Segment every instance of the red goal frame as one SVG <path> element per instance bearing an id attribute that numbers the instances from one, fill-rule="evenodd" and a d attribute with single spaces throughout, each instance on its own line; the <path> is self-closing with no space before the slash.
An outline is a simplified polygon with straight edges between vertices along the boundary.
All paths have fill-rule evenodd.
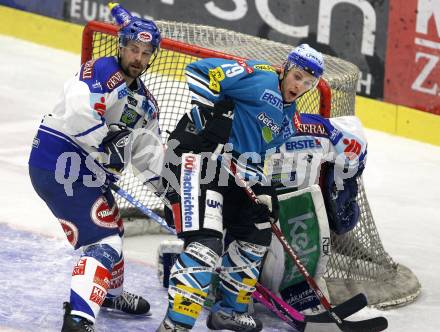
<path id="1" fill-rule="evenodd" d="M 247 60 L 244 58 L 221 52 L 193 45 L 168 38 L 163 38 L 160 47 L 171 51 L 181 52 L 193 56 L 201 58 L 221 58 L 240 61 Z M 92 58 L 93 50 L 93 33 L 98 32 L 110 35 L 117 36 L 119 28 L 117 25 L 98 21 L 89 21 L 84 28 L 82 38 L 81 65 Z M 328 118 L 331 116 L 331 89 L 329 85 L 325 80 L 321 78 L 318 83 L 317 88 L 320 94 L 320 107 L 319 114 Z M 278 72 L 280 67 L 276 66 Z"/>

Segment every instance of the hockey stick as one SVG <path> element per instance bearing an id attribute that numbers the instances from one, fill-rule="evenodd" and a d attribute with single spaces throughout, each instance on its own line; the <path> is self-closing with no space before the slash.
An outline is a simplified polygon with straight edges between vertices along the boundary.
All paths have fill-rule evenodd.
<path id="1" fill-rule="evenodd" d="M 286 253 L 290 256 L 297 268 L 303 276 L 311 289 L 312 289 L 329 316 L 337 325 L 342 331 L 353 331 L 357 330 L 355 327 L 356 322 L 352 322 L 348 324 L 349 322 L 343 320 L 331 306 L 326 297 L 313 278 L 308 272 L 298 256 L 288 242 L 275 222 L 270 223 L 273 232 L 281 243 Z M 221 163 L 226 169 L 235 179 L 237 184 L 241 186 L 252 201 L 257 204 L 261 204 L 259 199 L 245 180 L 239 176 L 235 165 L 231 159 L 228 164 L 221 155 L 218 157 Z M 386 319 L 382 317 L 378 317 L 381 324 L 385 324 L 385 329 L 387 326 Z M 358 325 L 363 325 L 365 321 L 360 321 Z"/>
<path id="2" fill-rule="evenodd" d="M 331 323 L 333 322 L 325 312 L 317 315 L 303 315 L 267 289 L 257 282 L 256 285 L 256 291 L 252 294 L 253 298 L 260 302 L 267 308 L 274 313 L 281 319 L 296 329 L 301 327 L 306 323 Z M 175 235 L 175 230 L 167 225 L 166 221 L 151 210 L 127 192 L 112 182 L 109 187 L 115 192 L 163 227 L 168 233 Z M 340 304 L 333 309 L 337 312 L 339 317 L 346 318 L 365 307 L 367 303 L 365 296 L 361 294 L 352 298 L 347 301 Z M 373 331 L 380 331 L 386 328 L 386 325 L 385 328 L 370 330 Z M 346 323 L 361 323 L 361 321 L 357 322 L 351 322 L 343 321 Z"/>
<path id="3" fill-rule="evenodd" d="M 313 315 L 303 315 L 303 319 L 297 320 L 295 319 L 296 315 L 292 315 L 296 311 L 291 306 L 264 287 L 259 284 L 256 285 L 257 290 L 254 297 L 256 299 L 276 314 L 279 318 L 283 320 L 295 329 L 301 328 L 304 325 L 299 322 L 310 323 L 333 323 L 332 318 L 325 312 Z M 377 317 L 358 321 L 352 321 L 342 320 L 346 331 L 351 331 L 362 332 L 360 331 L 377 332 L 387 329 L 388 324 L 387 320 L 383 317 Z M 333 308 L 339 317 L 344 319 L 349 316 L 365 307 L 367 304 L 367 300 L 364 294 L 359 294 Z"/>
<path id="4" fill-rule="evenodd" d="M 174 229 L 168 226 L 168 225 L 165 220 L 150 209 L 146 207 L 143 203 L 136 199 L 126 191 L 121 188 L 114 183 L 110 183 L 110 188 L 115 192 L 126 200 L 137 208 L 143 213 L 155 221 L 161 226 L 168 232 L 175 235 L 176 234 Z"/>

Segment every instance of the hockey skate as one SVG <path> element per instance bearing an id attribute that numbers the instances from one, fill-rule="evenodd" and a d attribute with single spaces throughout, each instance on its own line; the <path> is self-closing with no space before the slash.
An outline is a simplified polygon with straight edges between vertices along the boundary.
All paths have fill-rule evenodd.
<path id="1" fill-rule="evenodd" d="M 257 332 L 262 330 L 262 322 L 258 319 L 247 313 L 241 313 L 233 311 L 231 308 L 223 307 L 221 306 L 221 302 L 217 302 L 212 308 L 207 320 L 207 327 L 212 330 L 228 330 L 244 332 Z"/>
<path id="2" fill-rule="evenodd" d="M 71 315 L 71 307 L 69 302 L 64 302 L 63 306 L 65 311 L 62 329 L 61 332 L 95 332 L 93 325 L 93 323 L 84 318 L 77 316 L 75 316 Z"/>
<path id="3" fill-rule="evenodd" d="M 159 327 L 156 332 L 185 332 L 190 331 L 190 330 L 182 326 L 176 324 L 166 317 L 165 318 Z"/>
<path id="4" fill-rule="evenodd" d="M 117 297 L 113 298 L 106 298 L 102 304 L 102 308 L 113 310 L 118 310 L 128 314 L 141 315 L 149 313 L 150 307 L 149 303 L 145 299 L 138 295 L 133 294 L 125 291 L 123 291 L 121 295 Z"/>

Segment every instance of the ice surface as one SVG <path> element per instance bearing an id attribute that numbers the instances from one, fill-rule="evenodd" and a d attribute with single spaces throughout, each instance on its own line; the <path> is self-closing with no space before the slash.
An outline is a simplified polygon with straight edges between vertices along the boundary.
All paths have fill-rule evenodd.
<path id="1" fill-rule="evenodd" d="M 27 174 L 27 162 L 32 140 L 42 115 L 50 112 L 65 80 L 79 69 L 79 56 L 4 36 L 0 36 L 0 175 L 0 331 L 59 331 L 62 313 L 61 304 L 68 299 L 69 277 L 74 259 L 78 255 L 68 245 L 60 226 L 33 190 Z M 369 144 L 367 168 L 364 173 L 365 186 L 374 217 L 385 248 L 397 262 L 404 264 L 416 273 L 422 285 L 422 294 L 415 303 L 403 308 L 381 312 L 370 309 L 364 310 L 356 317 L 365 318 L 383 313 L 389 320 L 389 331 L 437 331 L 440 324 L 440 243 L 438 239 L 440 231 L 439 203 L 440 197 L 440 148 L 367 129 Z M 166 294 L 158 284 L 154 267 L 156 248 L 163 236 L 149 236 L 126 238 L 126 286 L 128 291 L 135 291 L 147 297 L 153 304 L 153 316 L 139 319 L 117 318 L 107 313 L 101 315 L 98 322 L 98 331 L 154 331 L 164 312 Z M 288 330 L 285 325 L 269 314 L 262 313 L 267 331 Z M 328 326 L 309 326 L 308 331 L 329 331 Z M 202 319 L 197 326 L 199 331 L 205 330 Z"/>

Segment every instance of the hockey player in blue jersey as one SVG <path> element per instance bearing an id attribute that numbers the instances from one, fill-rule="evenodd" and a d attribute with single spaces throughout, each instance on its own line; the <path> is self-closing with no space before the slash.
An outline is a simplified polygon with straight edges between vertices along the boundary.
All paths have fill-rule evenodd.
<path id="1" fill-rule="evenodd" d="M 150 308 L 149 304 L 143 297 L 123 291 L 124 265 L 122 250 L 123 225 L 116 203 L 107 184 L 116 180 L 128 163 L 141 175 L 144 167 L 151 168 L 153 163 L 162 165 L 163 159 L 157 158 L 162 150 L 158 121 L 158 104 L 139 77 L 149 66 L 157 54 L 161 39 L 160 31 L 153 21 L 133 17 L 117 4 L 111 4 L 112 13 L 121 27 L 119 31 L 119 56 L 98 58 L 84 63 L 78 74 L 65 83 L 62 95 L 51 114 L 44 116 L 34 140 L 29 162 L 30 177 L 35 190 L 59 221 L 71 245 L 76 249 L 82 248 L 82 254 L 73 269 L 71 283 L 70 302 L 66 302 L 62 332 L 94 331 L 94 323 L 101 307 L 117 310 L 132 314 L 147 314 Z M 147 145 L 157 148 L 154 155 L 142 152 Z"/>
<path id="2" fill-rule="evenodd" d="M 177 260 L 171 271 L 168 293 L 169 300 L 167 313 L 158 331 L 188 331 L 193 327 L 205 301 L 217 261 L 221 261 L 220 274 L 220 298 L 214 305 L 208 317 L 207 327 L 214 330 L 261 331 L 262 322 L 247 312 L 249 301 L 259 274 L 259 266 L 271 239 L 270 219 L 277 219 L 278 202 L 272 186 L 260 184 L 264 176 L 259 166 L 263 163 L 267 151 L 280 145 L 295 134 L 300 121 L 296 108 L 295 100 L 316 85 L 324 70 L 323 55 L 306 44 L 297 47 L 289 54 L 279 73 L 268 62 L 252 60 L 240 61 L 220 59 L 206 59 L 195 62 L 187 66 L 186 75 L 192 98 L 192 109 L 181 119 L 169 138 L 165 169 L 170 171 L 166 180 L 172 185 L 167 194 L 172 209 L 165 209 L 167 221 L 175 226 L 178 236 L 184 240 L 184 250 Z M 241 187 L 225 172 L 220 161 L 212 157 L 204 158 L 223 145 L 241 173 L 254 184 L 252 188 L 263 204 L 258 205 L 251 202 Z M 224 251 L 222 235 L 224 227 L 233 240 Z"/>

